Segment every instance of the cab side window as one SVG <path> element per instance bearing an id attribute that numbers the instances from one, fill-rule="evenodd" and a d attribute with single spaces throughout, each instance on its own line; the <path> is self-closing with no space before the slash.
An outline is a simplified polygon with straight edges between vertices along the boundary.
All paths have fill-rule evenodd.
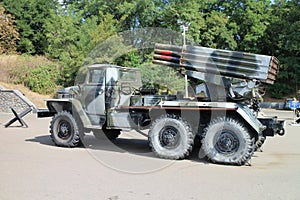
<path id="1" fill-rule="evenodd" d="M 104 78 L 104 70 L 98 69 L 93 69 L 95 70 L 90 70 L 89 75 L 89 83 L 92 84 L 103 84 Z"/>

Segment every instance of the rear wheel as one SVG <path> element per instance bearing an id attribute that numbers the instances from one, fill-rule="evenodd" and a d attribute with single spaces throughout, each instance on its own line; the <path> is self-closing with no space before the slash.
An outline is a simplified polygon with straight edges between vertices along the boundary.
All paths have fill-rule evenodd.
<path id="1" fill-rule="evenodd" d="M 256 144 L 254 145 L 256 145 L 255 149 L 256 151 L 260 149 L 264 143 L 266 139 L 266 137 L 262 136 L 260 136 L 256 142 Z"/>
<path id="2" fill-rule="evenodd" d="M 194 135 L 190 125 L 180 117 L 173 115 L 163 115 L 163 116 L 155 120 L 151 126 L 149 132 L 149 137 L 150 145 L 154 153 L 159 157 L 167 159 L 181 159 L 189 155 L 190 151 L 191 152 L 194 140 Z"/>
<path id="3" fill-rule="evenodd" d="M 50 129 L 51 137 L 54 142 L 57 146 L 70 147 L 72 147 L 79 146 L 80 142 L 80 132 L 77 124 L 75 119 L 70 112 L 66 111 L 62 111 L 55 114 L 53 118 L 50 125 Z"/>
<path id="4" fill-rule="evenodd" d="M 242 165 L 249 161 L 254 153 L 255 145 L 253 136 L 239 121 L 229 118 L 222 117 L 215 120 L 210 123 L 208 127 L 204 131 L 204 135 L 202 141 L 202 147 L 205 154 L 212 162 L 238 165 Z"/>

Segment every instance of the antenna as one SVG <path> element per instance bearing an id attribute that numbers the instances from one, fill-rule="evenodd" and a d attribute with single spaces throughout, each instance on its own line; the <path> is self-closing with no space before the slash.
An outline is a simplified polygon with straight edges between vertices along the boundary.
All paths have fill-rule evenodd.
<path id="1" fill-rule="evenodd" d="M 180 29 L 184 32 L 182 33 L 183 37 L 183 46 L 187 45 L 186 44 L 186 31 L 188 31 L 188 29 L 191 23 L 189 22 L 185 22 L 179 19 L 178 21 L 177 19 L 177 23 L 180 25 Z M 188 79 L 186 73 L 185 76 L 185 97 L 188 98 Z"/>
<path id="2" fill-rule="evenodd" d="M 177 19 L 177 23 L 180 25 L 180 29 L 184 32 L 182 33 L 183 37 L 183 45 L 186 45 L 186 32 L 187 32 L 189 27 L 191 23 L 189 22 L 185 22 L 179 19 L 178 21 Z"/>

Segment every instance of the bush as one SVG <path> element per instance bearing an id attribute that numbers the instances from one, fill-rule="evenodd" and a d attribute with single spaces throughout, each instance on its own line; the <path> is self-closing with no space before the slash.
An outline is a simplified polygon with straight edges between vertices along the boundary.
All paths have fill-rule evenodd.
<path id="1" fill-rule="evenodd" d="M 58 87 L 57 83 L 59 72 L 58 66 L 53 64 L 51 65 L 46 65 L 40 66 L 36 68 L 31 68 L 27 75 L 28 76 L 23 77 L 23 79 L 24 85 L 33 91 L 42 94 L 50 94 L 56 91 Z"/>
<path id="2" fill-rule="evenodd" d="M 58 88 L 60 75 L 60 71 L 58 63 L 51 61 L 43 56 L 16 55 L 0 55 L 0 81 L 17 84 L 21 84 L 27 87 L 31 90 L 38 93 L 43 94 L 53 94 L 56 90 Z"/>

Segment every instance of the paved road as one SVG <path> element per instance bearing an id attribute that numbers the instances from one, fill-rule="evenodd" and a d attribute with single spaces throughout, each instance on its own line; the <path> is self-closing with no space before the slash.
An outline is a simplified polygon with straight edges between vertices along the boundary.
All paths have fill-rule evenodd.
<path id="1" fill-rule="evenodd" d="M 287 200 L 300 199 L 300 127 L 287 126 L 286 130 L 287 134 L 283 137 L 268 138 L 263 148 L 263 152 L 256 152 L 251 162 L 252 166 L 244 166 L 240 167 L 212 164 L 203 159 L 198 159 L 198 152 L 194 152 L 191 158 L 185 160 L 173 161 L 158 159 L 150 152 L 147 142 L 144 137 L 131 132 L 124 132 L 114 145 L 106 141 L 100 142 L 90 135 L 86 136 L 85 144 L 86 148 L 62 148 L 54 146 L 48 133 L 50 119 L 36 119 L 34 114 L 24 117 L 30 128 L 10 127 L 5 129 L 3 125 L 12 117 L 8 114 L 0 114 L 0 132 L 1 136 L 0 155 L 0 200 L 64 199 L 95 199 L 99 200 L 160 199 L 174 200 L 189 199 L 231 199 L 270 199 L 274 200 L 281 199 Z M 270 114 L 277 114 L 281 117 L 288 119 L 288 124 L 292 119 L 292 113 L 285 111 L 276 111 L 266 110 Z"/>

